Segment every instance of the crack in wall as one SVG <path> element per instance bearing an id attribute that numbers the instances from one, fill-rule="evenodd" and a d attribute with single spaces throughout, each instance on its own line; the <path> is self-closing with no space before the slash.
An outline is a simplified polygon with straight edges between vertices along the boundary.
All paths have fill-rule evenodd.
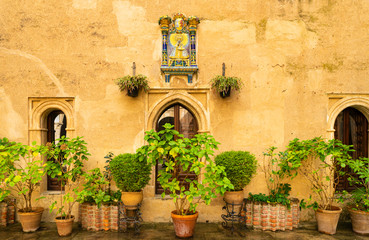
<path id="1" fill-rule="evenodd" d="M 42 60 L 33 55 L 27 53 L 19 50 L 8 49 L 3 47 L 0 47 L 0 52 L 1 52 L 9 54 L 16 55 L 27 58 L 28 59 L 38 64 L 39 66 L 52 81 L 55 84 L 59 91 L 59 95 L 64 96 L 66 96 L 66 94 L 60 81 L 51 71 Z"/>

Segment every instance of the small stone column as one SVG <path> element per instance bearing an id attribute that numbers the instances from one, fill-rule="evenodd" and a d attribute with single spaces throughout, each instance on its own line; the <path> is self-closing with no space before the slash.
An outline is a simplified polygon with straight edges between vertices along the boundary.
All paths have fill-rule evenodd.
<path id="1" fill-rule="evenodd" d="M 162 36 L 162 61 L 161 65 L 164 66 L 168 66 L 168 54 L 167 50 L 168 42 L 168 35 L 169 25 L 172 21 L 170 17 L 166 15 L 167 16 L 162 16 L 159 20 L 159 24 L 161 28 Z"/>

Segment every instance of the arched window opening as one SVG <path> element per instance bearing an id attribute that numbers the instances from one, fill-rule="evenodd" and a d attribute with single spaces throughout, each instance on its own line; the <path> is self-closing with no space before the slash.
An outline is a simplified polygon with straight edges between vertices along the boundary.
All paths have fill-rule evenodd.
<path id="1" fill-rule="evenodd" d="M 351 156 L 355 159 L 362 157 L 368 157 L 368 121 L 364 115 L 358 110 L 352 107 L 348 107 L 341 112 L 336 118 L 334 127 L 335 129 L 335 139 L 339 140 L 344 144 L 348 145 L 352 145 L 355 150 L 354 152 L 351 152 Z M 350 186 L 347 177 L 340 177 L 336 190 L 340 191 L 344 190 L 351 191 L 355 189 L 355 186 Z M 347 167 L 341 170 L 343 170 L 348 173 L 352 173 L 352 170 Z"/>
<path id="2" fill-rule="evenodd" d="M 174 104 L 169 107 L 162 112 L 156 124 L 156 131 L 164 130 L 163 125 L 167 123 L 174 125 L 174 129 L 178 131 L 179 133 L 184 135 L 184 137 L 189 138 L 193 137 L 197 134 L 198 130 L 198 124 L 196 119 L 192 113 L 188 109 L 183 106 L 179 104 Z M 157 180 L 157 175 L 159 170 L 165 167 L 164 164 L 156 164 L 155 187 L 155 193 L 160 195 L 163 191 L 163 189 Z M 194 173 L 182 172 L 179 177 L 179 180 L 184 182 L 186 177 L 189 179 L 193 180 L 197 177 Z M 189 187 L 189 183 L 186 182 L 184 184 L 187 189 Z"/>
<path id="3" fill-rule="evenodd" d="M 48 114 L 47 119 L 47 142 L 52 142 L 62 137 L 62 136 L 66 136 L 66 132 L 67 120 L 65 115 L 63 112 L 59 110 L 55 110 Z M 60 191 L 61 189 L 61 185 L 60 181 L 57 180 L 57 178 L 51 178 L 49 175 L 47 178 L 47 190 L 50 191 Z"/>

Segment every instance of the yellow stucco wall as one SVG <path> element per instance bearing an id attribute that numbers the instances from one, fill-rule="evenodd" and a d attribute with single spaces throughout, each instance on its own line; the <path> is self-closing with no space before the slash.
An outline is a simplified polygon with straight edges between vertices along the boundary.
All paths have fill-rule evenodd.
<path id="1" fill-rule="evenodd" d="M 31 116 L 33 107 L 31 98 L 72 98 L 74 136 L 85 136 L 91 155 L 86 168 L 101 167 L 105 164 L 104 157 L 110 150 L 116 154 L 134 151 L 143 144 L 144 130 L 149 129 L 158 109 L 170 98 L 174 100 L 181 96 L 197 106 L 202 122 L 202 130 L 208 131 L 221 143 L 219 152 L 229 150 L 246 150 L 252 152 L 261 160 L 262 152 L 271 145 L 282 148 L 294 137 L 304 139 L 318 136 L 331 137 L 329 112 L 341 99 L 360 98 L 366 104 L 369 100 L 368 70 L 369 62 L 369 2 L 364 0 L 277 0 L 187 1 L 137 0 L 133 1 L 85 0 L 56 0 L 40 1 L 0 0 L 0 136 L 28 144 L 33 139 L 41 141 L 30 129 Z M 184 77 L 173 77 L 170 84 L 166 84 L 160 71 L 161 57 L 161 32 L 157 21 L 161 15 L 172 15 L 177 12 L 198 16 L 201 22 L 198 28 L 198 61 L 199 71 L 191 85 L 187 84 Z M 135 61 L 138 73 L 147 75 L 153 90 L 136 98 L 131 98 L 120 92 L 112 79 L 133 73 L 131 67 Z M 153 195 L 153 179 L 146 189 L 143 207 L 143 217 L 145 221 L 169 221 L 172 202 Z M 240 77 L 246 86 L 238 93 L 232 92 L 231 98 L 223 99 L 209 89 L 209 79 L 222 72 L 222 63 L 226 63 L 226 75 Z M 220 197 L 209 206 L 201 206 L 199 220 L 220 221 L 222 201 Z M 263 177 L 259 173 L 244 190 L 245 195 L 249 192 L 267 192 Z M 303 179 L 297 178 L 292 183 L 292 195 L 300 198 L 308 196 L 308 188 Z M 46 195 L 43 205 L 47 205 L 55 196 Z M 302 220 L 310 219 L 309 212 L 303 211 Z M 51 220 L 53 215 L 45 214 L 43 220 Z M 352 105 L 361 105 L 354 101 Z"/>

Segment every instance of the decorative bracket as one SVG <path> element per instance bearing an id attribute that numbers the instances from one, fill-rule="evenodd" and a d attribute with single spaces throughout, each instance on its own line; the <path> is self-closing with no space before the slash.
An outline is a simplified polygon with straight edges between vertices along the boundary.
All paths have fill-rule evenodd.
<path id="1" fill-rule="evenodd" d="M 193 76 L 198 70 L 196 55 L 196 39 L 197 25 L 201 22 L 198 18 L 194 16 L 187 18 L 182 13 L 178 13 L 173 16 L 173 21 L 168 15 L 160 17 L 159 22 L 162 34 L 162 55 L 161 70 L 165 75 L 165 82 L 170 83 L 170 75 L 187 75 L 188 79 L 188 83 L 192 83 Z"/>

